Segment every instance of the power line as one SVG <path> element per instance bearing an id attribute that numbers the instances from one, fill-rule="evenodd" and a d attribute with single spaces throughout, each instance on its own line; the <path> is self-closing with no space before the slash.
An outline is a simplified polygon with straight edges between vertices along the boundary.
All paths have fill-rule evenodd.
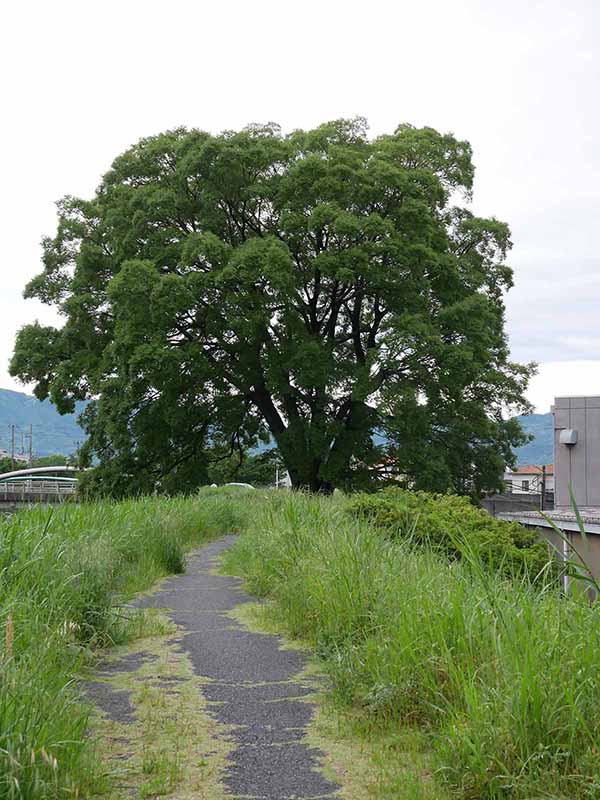
<path id="1" fill-rule="evenodd" d="M 28 461 L 31 465 L 34 459 L 33 440 L 33 425 L 29 424 L 28 428 L 23 428 L 19 425 L 14 423 L 10 423 L 6 425 L 7 433 L 6 450 L 1 447 L 4 434 L 0 434 L 0 454 L 4 453 L 6 457 L 10 458 L 13 468 L 15 467 L 17 461 Z M 20 450 L 17 445 L 19 435 L 21 439 Z M 28 454 L 26 457 L 26 441 L 28 441 Z"/>

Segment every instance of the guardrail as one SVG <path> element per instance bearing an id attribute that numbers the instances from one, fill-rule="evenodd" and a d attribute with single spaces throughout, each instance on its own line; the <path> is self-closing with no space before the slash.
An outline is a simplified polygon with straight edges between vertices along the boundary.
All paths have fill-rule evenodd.
<path id="1" fill-rule="evenodd" d="M 61 483 L 54 481 L 38 481 L 24 480 L 17 482 L 8 481 L 0 483 L 0 502 L 59 502 L 75 495 L 77 490 L 75 483 Z"/>

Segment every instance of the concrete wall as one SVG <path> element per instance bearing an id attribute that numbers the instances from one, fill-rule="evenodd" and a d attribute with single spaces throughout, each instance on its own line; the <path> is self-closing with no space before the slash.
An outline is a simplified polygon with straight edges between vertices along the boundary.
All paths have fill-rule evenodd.
<path id="1" fill-rule="evenodd" d="M 596 534 L 589 534 L 584 541 L 579 533 L 569 532 L 566 534 L 574 548 L 581 558 L 577 557 L 574 552 L 570 552 L 569 558 L 576 563 L 583 562 L 597 581 L 600 577 L 600 537 Z"/>
<path id="2" fill-rule="evenodd" d="M 554 416 L 554 442 L 555 508 L 570 506 L 569 491 L 569 483 L 572 486 L 577 504 L 583 507 L 600 507 L 600 396 L 583 396 L 579 397 L 557 397 L 552 409 Z M 573 445 L 560 444 L 560 431 L 572 428 L 577 431 L 577 443 Z"/>
<path id="3" fill-rule="evenodd" d="M 600 536 L 596 534 L 589 534 L 584 541 L 580 533 L 569 531 L 562 531 L 570 543 L 571 547 L 566 546 L 563 541 L 553 530 L 546 528 L 539 528 L 540 538 L 548 542 L 552 545 L 551 551 L 562 565 L 566 560 L 584 567 L 584 575 L 588 569 L 597 582 L 600 578 Z M 596 594 L 587 583 L 578 581 L 580 591 L 586 591 L 591 601 L 597 599 Z M 573 579 L 567 579 L 567 585 L 574 586 Z"/>

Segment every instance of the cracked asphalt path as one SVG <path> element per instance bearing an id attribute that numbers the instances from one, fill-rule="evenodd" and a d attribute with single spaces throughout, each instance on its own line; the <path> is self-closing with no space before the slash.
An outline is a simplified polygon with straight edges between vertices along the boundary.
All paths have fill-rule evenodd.
<path id="1" fill-rule="evenodd" d="M 164 609 L 183 632 L 182 646 L 186 651 L 197 675 L 208 679 L 202 690 L 210 705 L 209 712 L 221 722 L 231 726 L 234 747 L 224 779 L 225 788 L 232 797 L 248 800 L 312 800 L 337 797 L 338 786 L 327 780 L 319 770 L 322 753 L 305 742 L 306 728 L 313 714 L 313 706 L 303 698 L 315 689 L 297 680 L 307 661 L 301 652 L 281 649 L 281 640 L 276 636 L 250 632 L 227 614 L 241 604 L 253 600 L 241 590 L 241 579 L 215 574 L 222 552 L 234 543 L 235 537 L 231 536 L 204 546 L 189 559 L 186 574 L 166 579 L 158 592 L 140 599 L 135 605 L 142 608 L 154 607 Z"/>

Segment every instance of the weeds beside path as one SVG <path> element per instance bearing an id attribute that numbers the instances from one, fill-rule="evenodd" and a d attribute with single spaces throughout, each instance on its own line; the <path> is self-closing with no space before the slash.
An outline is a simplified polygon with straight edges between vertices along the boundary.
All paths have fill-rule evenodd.
<path id="1" fill-rule="evenodd" d="M 589 605 L 583 597 L 564 597 L 553 580 L 532 582 L 526 573 L 515 579 L 489 569 L 475 558 L 448 558 L 422 544 L 416 548 L 398 530 L 392 535 L 351 514 L 346 497 L 311 497 L 283 492 L 229 494 L 220 490 L 185 499 L 154 498 L 121 503 L 74 506 L 24 512 L 0 523 L 0 649 L 0 800 L 87 797 L 98 788 L 98 767 L 85 734 L 89 717 L 72 681 L 99 648 L 129 640 L 133 622 L 124 602 L 160 577 L 183 569 L 186 549 L 234 529 L 244 533 L 226 557 L 226 569 L 245 578 L 252 594 L 271 599 L 261 613 L 273 628 L 310 646 L 330 679 L 334 715 L 319 714 L 323 741 L 344 760 L 344 742 L 359 743 L 381 767 L 373 797 L 418 800 L 454 797 L 463 800 L 597 800 L 600 796 L 600 604 Z"/>
<path id="2" fill-rule="evenodd" d="M 265 504 L 226 559 L 227 570 L 245 577 L 251 592 L 271 599 L 271 619 L 291 636 L 307 641 L 319 656 L 332 682 L 333 700 L 356 716 L 358 730 L 390 735 L 413 731 L 431 751 L 435 776 L 453 796 L 473 800 L 595 799 L 600 798 L 600 604 L 589 605 L 584 598 L 564 597 L 554 581 L 532 583 L 526 575 L 516 580 L 486 569 L 484 563 L 449 560 L 423 546 L 415 547 L 401 537 L 393 537 L 348 513 L 347 500 L 281 494 Z M 399 756 L 391 750 L 386 758 L 390 761 Z"/>
<path id="3" fill-rule="evenodd" d="M 73 681 L 83 665 L 93 659 L 94 650 L 127 640 L 136 627 L 124 605 L 133 593 L 147 588 L 163 575 L 184 570 L 185 550 L 220 533 L 241 528 L 245 509 L 221 495 L 185 499 L 149 498 L 119 503 L 103 502 L 81 505 L 65 505 L 52 509 L 37 507 L 0 520 L 0 712 L 0 800 L 36 800 L 87 795 L 94 790 L 97 772 L 92 749 L 86 735 L 88 712 Z"/>
<path id="4" fill-rule="evenodd" d="M 269 625 L 262 608 L 241 591 L 241 580 L 216 573 L 221 555 L 233 544 L 230 537 L 203 546 L 189 558 L 186 573 L 162 581 L 155 591 L 142 595 L 135 605 L 165 614 L 165 631 L 110 652 L 91 675 L 88 690 L 104 713 L 94 715 L 93 731 L 100 741 L 107 780 L 103 798 L 172 796 L 179 798 L 274 800 L 285 798 L 328 798 L 340 800 L 433 800 L 423 770 L 417 769 L 425 760 L 415 751 L 415 743 L 398 736 L 377 737 L 366 744 L 364 735 L 357 736 L 353 720 L 332 707 L 323 697 L 323 679 L 306 649 L 283 641 Z"/>

